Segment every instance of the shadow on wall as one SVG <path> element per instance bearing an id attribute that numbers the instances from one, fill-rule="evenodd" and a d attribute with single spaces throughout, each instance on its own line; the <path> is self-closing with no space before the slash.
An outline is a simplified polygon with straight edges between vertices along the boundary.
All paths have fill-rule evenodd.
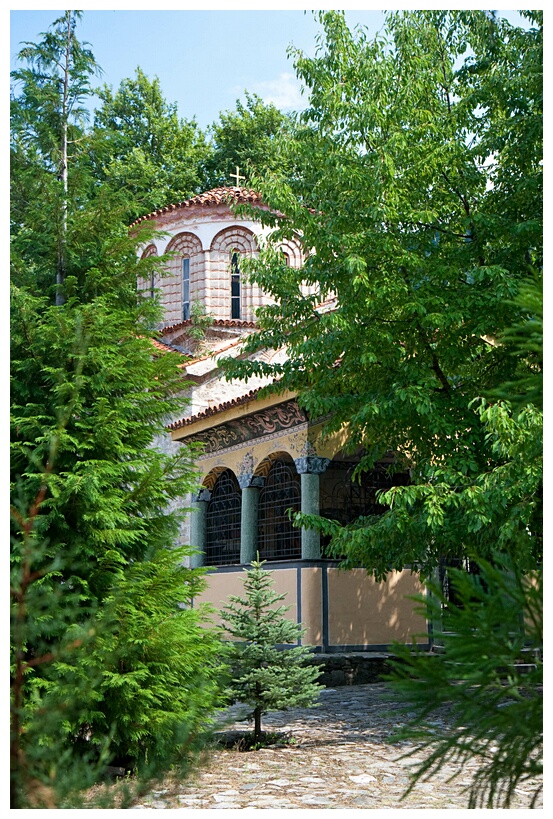
<path id="1" fill-rule="evenodd" d="M 411 642 L 414 636 L 421 644 L 427 641 L 427 620 L 415 611 L 417 604 L 408 598 L 424 593 L 424 587 L 417 575 L 408 570 L 390 573 L 386 581 L 378 583 L 362 569 L 344 570 L 328 568 L 328 616 L 329 646 L 342 646 L 387 645 L 395 641 Z"/>

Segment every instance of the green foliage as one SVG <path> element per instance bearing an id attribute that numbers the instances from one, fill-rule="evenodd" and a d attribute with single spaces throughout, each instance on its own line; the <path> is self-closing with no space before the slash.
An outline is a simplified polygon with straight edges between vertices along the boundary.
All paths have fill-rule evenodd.
<path id="1" fill-rule="evenodd" d="M 63 16 L 56 20 L 38 45 L 26 44 L 18 58 L 28 66 L 12 73 L 11 134 L 12 197 L 11 218 L 12 234 L 22 249 L 32 244 L 37 260 L 45 256 L 55 258 L 57 304 L 64 301 L 63 285 L 67 272 L 67 253 L 70 211 L 82 207 L 80 196 L 82 192 L 76 158 L 79 154 L 88 113 L 82 103 L 91 91 L 91 76 L 99 70 L 91 52 L 78 42 L 75 33 L 80 12 L 66 11 Z M 37 236 L 28 229 L 32 221 L 42 221 L 46 229 Z M 41 286 L 54 287 L 51 276 L 35 279 Z"/>
<path id="2" fill-rule="evenodd" d="M 205 341 L 206 333 L 213 323 L 214 319 L 210 314 L 208 314 L 203 304 L 199 301 L 193 301 L 190 312 L 191 325 L 192 325 L 188 333 L 193 340 L 200 343 Z"/>
<path id="3" fill-rule="evenodd" d="M 107 293 L 85 305 L 70 301 L 56 308 L 14 286 L 12 312 L 12 459 L 13 505 L 12 590 L 14 602 L 14 682 L 19 679 L 18 721 L 24 729 L 19 742 L 19 791 L 35 778 L 53 787 L 57 800 L 67 800 L 75 780 L 65 778 L 67 760 L 75 758 L 79 770 L 87 756 L 95 763 L 82 778 L 82 788 L 114 757 L 145 775 L 195 749 L 218 702 L 218 645 L 202 611 L 189 605 L 201 586 L 198 570 L 183 569 L 184 551 L 171 548 L 178 536 L 181 512 L 169 511 L 197 482 L 190 451 L 168 456 L 154 446 L 168 416 L 182 405 L 176 394 L 183 388 L 178 368 L 172 357 L 156 357 L 137 320 L 142 310 L 133 289 L 134 313 Z M 58 714 L 58 725 L 42 716 Z M 129 268 L 129 288 L 135 276 Z"/>
<path id="4" fill-rule="evenodd" d="M 76 807 L 82 791 L 98 780 L 109 762 L 119 761 L 140 773 L 136 788 L 177 761 L 187 768 L 218 705 L 219 646 L 203 610 L 190 605 L 201 586 L 202 571 L 183 568 L 187 552 L 174 547 L 180 535 L 181 500 L 197 483 L 193 449 L 181 448 L 178 454 L 168 454 L 160 444 L 168 419 L 182 410 L 184 384 L 176 355 L 156 356 L 149 328 L 160 319 L 156 300 L 137 296 L 137 278 L 148 274 L 155 261 L 138 259 L 137 249 L 148 236 L 148 229 L 130 236 L 125 221 L 126 195 L 91 175 L 86 140 L 74 142 L 66 193 L 59 192 L 56 54 L 39 46 L 40 64 L 29 49 L 30 69 L 19 73 L 14 117 L 12 178 L 14 189 L 11 307 L 11 407 L 12 807 Z M 93 63 L 88 52 L 82 66 L 84 80 L 75 68 L 75 103 L 88 89 L 86 79 Z M 60 245 L 63 249 L 63 278 L 59 278 Z M 71 29 L 73 54 L 80 54 Z"/>
<path id="5" fill-rule="evenodd" d="M 332 537 L 332 554 L 345 555 L 344 566 L 366 565 L 381 580 L 392 569 L 400 570 L 406 563 L 429 578 L 443 555 L 455 558 L 480 556 L 490 560 L 497 549 L 510 553 L 521 567 L 531 569 L 543 555 L 542 523 L 543 509 L 543 416 L 534 406 L 528 404 L 517 416 L 506 403 L 489 404 L 482 399 L 474 404 L 475 415 L 474 426 L 479 425 L 482 444 L 490 455 L 489 468 L 480 470 L 472 457 L 446 459 L 419 471 L 408 487 L 394 487 L 380 494 L 380 501 L 390 507 L 383 514 L 370 518 L 364 517 L 345 528 L 332 521 L 295 514 L 296 523 L 313 527 Z"/>
<path id="6" fill-rule="evenodd" d="M 239 182 L 242 187 L 252 187 L 253 180 L 278 170 L 286 160 L 283 148 L 283 141 L 290 138 L 293 132 L 291 119 L 271 104 L 266 105 L 257 95 L 246 92 L 246 104 L 236 101 L 236 111 L 221 112 L 219 121 L 211 126 L 212 151 L 205 163 L 205 173 L 208 187 L 226 186 L 236 184 L 229 176 L 239 166 L 241 175 L 245 176 L 245 181 Z"/>
<path id="7" fill-rule="evenodd" d="M 510 525 L 524 541 L 516 525 L 516 509 L 533 524 L 521 557 L 539 540 L 535 463 L 522 461 L 518 500 L 509 488 L 506 508 L 495 488 L 488 511 L 486 485 L 499 486 L 500 475 L 516 468 L 507 466 L 490 413 L 497 412 L 499 424 L 521 425 L 512 435 L 524 436 L 528 423 L 534 428 L 538 453 L 540 422 L 533 409 L 508 421 L 510 408 L 483 410 L 482 397 L 519 398 L 521 392 L 503 386 L 518 383 L 526 404 L 541 377 L 540 354 L 516 346 L 513 327 L 538 334 L 539 284 L 533 289 L 532 304 L 520 302 L 542 265 L 542 178 L 541 13 L 527 13 L 532 26 L 526 31 L 489 12 L 425 11 L 391 13 L 383 33 L 370 40 L 362 29 L 350 33 L 341 12 L 320 13 L 323 31 L 314 57 L 292 50 L 297 73 L 310 95 L 281 169 L 257 183 L 272 213 L 261 218 L 276 226 L 275 239 L 301 236 L 306 248 L 313 249 L 301 271 L 286 267 L 271 250 L 261 254 L 248 273 L 275 301 L 257 311 L 260 333 L 249 336 L 243 360 L 226 362 L 228 377 L 267 376 L 275 380 L 269 391 L 293 390 L 312 418 L 327 418 L 325 432 L 348 428 L 349 447 L 366 451 L 360 469 L 369 469 L 390 450 L 396 454 L 396 468 L 411 470 L 411 486 L 397 487 L 386 497 L 391 509 L 383 518 L 363 519 L 342 532 L 333 525 L 335 553 L 345 553 L 379 577 L 408 563 L 427 573 L 440 555 L 458 557 L 480 550 L 488 556 L 499 523 L 505 536 Z M 285 363 L 252 360 L 247 353 L 286 347 Z M 315 309 L 328 298 L 336 298 L 326 311 Z M 473 510 L 465 521 L 463 503 Z"/>
<path id="8" fill-rule="evenodd" d="M 212 629 L 198 627 L 207 624 L 206 612 L 191 607 L 193 600 L 205 585 L 198 572 L 184 567 L 183 562 L 189 550 L 157 548 L 145 559 L 122 570 L 118 582 L 114 583 L 102 611 L 102 620 L 111 619 L 116 628 L 100 629 L 98 638 L 76 672 L 86 676 L 91 669 L 101 671 L 101 683 L 81 713 L 92 744 L 97 746 L 109 742 L 110 751 L 118 764 L 150 773 L 162 771 L 169 761 L 190 762 L 191 751 L 199 748 L 207 736 L 215 704 L 220 700 L 219 677 L 221 670 L 218 660 L 221 644 Z"/>
<path id="9" fill-rule="evenodd" d="M 63 158 L 61 152 L 61 137 L 66 121 L 70 125 L 73 142 L 79 137 L 88 118 L 88 110 L 83 103 L 91 94 L 91 77 L 100 70 L 87 43 L 80 43 L 75 36 L 76 26 L 83 13 L 76 11 L 68 11 L 54 22 L 39 44 L 25 43 L 18 56 L 19 61 L 28 64 L 12 72 L 12 136 L 14 146 L 30 150 L 41 156 L 41 165 L 46 170 L 59 175 Z M 69 65 L 67 94 L 64 109 L 62 89 L 66 78 L 66 56 Z"/>
<path id="10" fill-rule="evenodd" d="M 134 79 L 124 79 L 115 94 L 107 85 L 98 90 L 102 105 L 95 113 L 94 128 L 90 136 L 90 157 L 95 177 L 124 192 L 127 202 L 127 222 L 172 202 L 181 201 L 203 189 L 204 181 L 201 168 L 209 153 L 205 138 L 194 120 L 187 122 L 178 117 L 175 104 L 168 104 L 164 98 L 157 78 L 151 80 L 137 67 Z"/>
<path id="11" fill-rule="evenodd" d="M 285 709 L 297 705 L 310 705 L 316 697 L 319 689 L 316 681 L 320 672 L 317 668 L 306 664 L 310 651 L 309 647 L 298 644 L 303 632 L 300 624 L 294 623 L 284 616 L 290 607 L 275 605 L 285 599 L 285 595 L 273 591 L 271 573 L 262 568 L 264 561 L 252 561 L 251 568 L 246 570 L 244 585 L 245 597 L 231 596 L 228 604 L 222 609 L 222 618 L 226 631 L 236 640 L 231 645 L 231 659 L 234 669 L 234 678 L 231 684 L 231 694 L 234 698 L 251 706 L 254 720 L 254 743 L 261 739 L 261 716 L 271 710 Z"/>
<path id="12" fill-rule="evenodd" d="M 444 652 L 437 655 L 424 654 L 415 647 L 397 646 L 392 682 L 410 713 L 409 723 L 397 736 L 416 740 L 417 754 L 422 747 L 426 749 L 424 762 L 418 763 L 409 791 L 419 782 L 429 778 L 446 763 L 467 774 L 464 765 L 474 759 L 478 765 L 468 790 L 470 808 L 509 808 L 516 789 L 530 791 L 529 806 L 534 807 L 541 791 L 539 780 L 542 774 L 543 712 L 543 626 L 542 571 L 525 576 L 513 561 L 496 555 L 495 566 L 480 559 L 478 575 L 450 569 L 450 582 L 456 596 L 456 603 L 445 599 L 437 588 L 432 588 L 432 597 L 422 600 L 424 612 L 429 605 L 434 623 L 442 622 L 442 632 L 439 636 Z M 446 715 L 444 721 L 436 718 L 443 706 Z"/>
<path id="13" fill-rule="evenodd" d="M 543 305 L 542 276 L 536 273 L 533 277 L 522 283 L 513 304 L 520 310 L 519 318 L 501 334 L 501 342 L 506 346 L 511 348 L 511 354 L 516 357 L 519 364 L 512 381 L 502 384 L 495 392 L 495 397 L 504 400 L 509 400 L 517 410 L 531 403 L 541 411 L 543 407 Z"/>

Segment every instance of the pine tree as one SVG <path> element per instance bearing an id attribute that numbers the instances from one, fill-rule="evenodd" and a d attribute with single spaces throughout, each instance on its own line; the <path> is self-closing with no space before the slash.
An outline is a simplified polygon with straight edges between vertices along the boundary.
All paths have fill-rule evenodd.
<path id="1" fill-rule="evenodd" d="M 156 436 L 162 432 L 168 416 L 178 410 L 182 385 L 177 356 L 156 357 L 147 335 L 151 307 L 136 300 L 136 254 L 121 258 L 119 248 L 108 252 L 106 231 L 97 237 L 104 247 L 103 265 L 120 280 L 87 304 L 71 299 L 58 307 L 18 286 L 14 272 L 12 308 L 12 530 L 14 807 L 24 806 L 29 783 L 36 779 L 52 788 L 55 807 L 70 798 L 66 771 L 77 771 L 79 761 L 88 755 L 93 765 L 72 786 L 91 784 L 110 756 L 142 771 L 182 755 L 206 728 L 217 701 L 218 642 L 205 624 L 201 610 L 190 606 L 201 587 L 203 572 L 184 568 L 185 551 L 173 547 L 179 535 L 179 512 L 169 510 L 198 483 L 189 450 L 173 456 L 155 449 Z"/>
<path id="2" fill-rule="evenodd" d="M 67 190 L 57 178 L 61 120 L 70 113 L 57 108 L 56 52 L 46 46 L 59 36 L 58 20 L 44 42 L 21 54 L 32 62 L 28 70 L 18 72 L 13 125 L 11 298 L 11 410 L 12 786 L 12 807 L 75 807 L 79 792 L 96 782 L 111 760 L 141 772 L 140 781 L 181 760 L 187 764 L 218 705 L 220 642 L 193 601 L 203 585 L 202 571 L 185 568 L 186 549 L 177 548 L 181 511 L 173 510 L 197 483 L 192 449 L 170 454 L 155 446 L 169 418 L 183 410 L 183 383 L 178 354 L 156 355 L 149 333 L 161 316 L 155 300 L 137 297 L 137 278 L 151 273 L 150 262 L 139 258 L 138 248 L 149 232 L 130 235 L 121 215 L 119 192 L 94 181 L 87 164 L 82 131 L 68 163 Z M 63 246 L 63 276 L 59 276 L 59 246 Z M 71 27 L 72 54 L 80 52 Z"/>
<path id="3" fill-rule="evenodd" d="M 78 41 L 75 31 L 82 12 L 66 10 L 53 24 L 39 44 L 26 43 L 18 58 L 27 62 L 27 67 L 12 72 L 11 77 L 15 87 L 22 86 L 21 94 L 12 93 L 12 164 L 18 170 L 13 207 L 12 227 L 21 229 L 25 220 L 30 210 L 48 208 L 55 231 L 49 231 L 47 235 L 55 238 L 56 252 L 56 304 L 62 304 L 65 298 L 64 285 L 68 264 L 68 222 L 71 208 L 69 182 L 73 169 L 72 165 L 88 114 L 82 103 L 91 93 L 91 76 L 100 71 L 91 51 Z M 23 214 L 18 213 L 19 207 L 23 207 Z"/>
<path id="4" fill-rule="evenodd" d="M 420 651 L 416 646 L 395 646 L 396 662 L 392 664 L 391 684 L 400 695 L 401 709 L 408 719 L 396 738 L 414 740 L 414 747 L 404 755 L 415 757 L 408 792 L 447 766 L 461 774 L 469 808 L 508 809 L 516 793 L 527 795 L 529 807 L 535 807 L 542 790 L 543 757 L 543 571 L 541 567 L 531 575 L 521 573 L 515 562 L 504 556 L 496 555 L 496 566 L 479 559 L 479 574 L 472 574 L 456 569 L 450 569 L 450 584 L 455 593 L 455 602 L 445 598 L 441 589 L 431 586 L 432 594 L 420 599 L 421 612 L 430 613 L 435 622 L 443 622 L 442 649 L 437 656 Z M 445 723 L 435 717 L 439 708 L 447 708 L 448 718 Z M 426 751 L 421 760 L 421 748 Z"/>
<path id="5" fill-rule="evenodd" d="M 262 740 L 261 717 L 269 711 L 285 709 L 298 705 L 310 705 L 316 698 L 320 687 L 317 681 L 320 671 L 314 666 L 306 664 L 310 651 L 309 647 L 298 644 L 304 631 L 300 624 L 294 623 L 285 616 L 290 607 L 275 605 L 285 599 L 286 594 L 277 594 L 272 587 L 272 573 L 263 569 L 264 561 L 253 561 L 244 581 L 245 597 L 231 596 L 221 615 L 227 632 L 235 639 L 231 651 L 234 661 L 234 678 L 231 684 L 231 693 L 238 700 L 251 705 L 254 724 L 254 744 Z"/>

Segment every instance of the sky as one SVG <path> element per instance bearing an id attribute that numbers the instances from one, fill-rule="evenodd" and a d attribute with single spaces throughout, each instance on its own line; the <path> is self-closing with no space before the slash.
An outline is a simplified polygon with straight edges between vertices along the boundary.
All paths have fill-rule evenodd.
<path id="1" fill-rule="evenodd" d="M 233 9 L 231 4 L 219 4 L 219 10 L 207 8 L 207 1 L 203 10 L 187 8 L 181 2 L 179 10 L 142 10 L 138 8 L 114 10 L 99 10 L 99 4 L 84 9 L 77 31 L 78 40 L 89 42 L 95 57 L 104 72 L 97 82 L 118 88 L 121 80 L 134 76 L 138 65 L 151 80 L 157 75 L 165 101 L 177 104 L 178 115 L 188 120 L 195 118 L 202 130 L 218 119 L 221 111 L 234 109 L 238 98 L 244 100 L 244 90 L 254 93 L 283 110 L 299 110 L 303 105 L 299 83 L 295 76 L 292 62 L 287 56 L 287 47 L 292 45 L 310 54 L 314 53 L 317 33 L 322 29 L 311 12 L 291 7 L 265 11 L 259 10 Z M 33 10 L 14 8 L 10 11 L 10 69 L 17 67 L 16 56 L 23 41 L 37 42 L 62 11 L 39 10 L 35 2 Z M 351 27 L 360 24 L 375 34 L 384 22 L 383 12 L 346 10 L 346 18 Z"/>
<path id="2" fill-rule="evenodd" d="M 222 111 L 234 110 L 237 99 L 244 100 L 244 90 L 257 94 L 267 103 L 273 103 L 282 110 L 299 110 L 306 104 L 286 49 L 291 45 L 311 55 L 315 52 L 317 35 L 322 30 L 312 12 L 302 10 L 306 6 L 293 3 L 269 3 L 270 10 L 259 10 L 254 3 L 220 3 L 205 0 L 201 3 L 159 4 L 164 7 L 156 11 L 141 8 L 139 4 L 119 4 L 119 10 L 104 9 L 102 3 L 79 5 L 84 14 L 77 30 L 78 39 L 89 43 L 103 74 L 97 80 L 97 85 L 106 84 L 117 90 L 122 79 L 133 77 L 138 65 L 150 79 L 159 78 L 162 94 L 168 103 L 176 103 L 179 116 L 187 120 L 194 118 L 203 130 L 216 121 Z M 10 70 L 18 65 L 15 59 L 23 41 L 37 42 L 62 11 L 51 10 L 43 3 L 14 3 L 10 12 Z M 384 24 L 384 13 L 364 2 L 365 11 L 354 8 L 360 4 L 345 3 L 338 6 L 344 9 L 350 28 L 361 24 L 373 36 Z M 322 2 L 313 8 L 333 8 L 332 4 Z M 400 8 L 417 7 L 407 3 Z"/>

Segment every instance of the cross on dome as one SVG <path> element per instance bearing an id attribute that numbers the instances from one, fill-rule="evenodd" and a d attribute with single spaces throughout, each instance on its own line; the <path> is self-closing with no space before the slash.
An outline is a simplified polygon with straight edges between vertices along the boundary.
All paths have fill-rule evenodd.
<path id="1" fill-rule="evenodd" d="M 240 175 L 239 172 L 239 166 L 236 166 L 236 171 L 234 174 L 230 174 L 230 176 L 235 178 L 236 180 L 236 187 L 240 187 L 240 183 L 239 180 L 244 180 L 245 182 L 245 177 Z"/>

